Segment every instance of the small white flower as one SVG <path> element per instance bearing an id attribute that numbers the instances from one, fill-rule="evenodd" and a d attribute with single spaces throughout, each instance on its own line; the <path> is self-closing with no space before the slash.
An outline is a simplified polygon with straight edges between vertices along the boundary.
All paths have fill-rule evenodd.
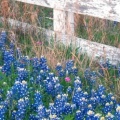
<path id="1" fill-rule="evenodd" d="M 29 98 L 27 97 L 25 97 L 25 100 L 29 100 Z"/>
<path id="2" fill-rule="evenodd" d="M 110 98 L 113 100 L 115 100 L 115 97 L 113 96 Z"/>
<path id="3" fill-rule="evenodd" d="M 58 81 L 58 77 L 54 77 L 56 81 L 57 79 Z"/>
<path id="4" fill-rule="evenodd" d="M 90 110 L 86 113 L 89 115 L 93 115 L 94 113 L 94 112 Z"/>
<path id="5" fill-rule="evenodd" d="M 61 62 L 60 64 L 58 61 L 57 66 L 61 66 Z"/>
<path id="6" fill-rule="evenodd" d="M 106 116 L 107 117 L 113 118 L 115 116 L 113 115 L 109 112 L 108 113 Z"/>
<path id="7" fill-rule="evenodd" d="M 77 79 L 76 81 L 75 79 L 75 83 L 81 83 L 81 81 Z"/>
<path id="8" fill-rule="evenodd" d="M 44 109 L 43 108 L 43 106 L 41 104 L 38 108 L 38 110 Z"/>
<path id="9" fill-rule="evenodd" d="M 104 105 L 109 106 L 110 104 L 108 102 Z"/>
<path id="10" fill-rule="evenodd" d="M 51 115 L 49 116 L 51 120 L 52 119 L 53 119 L 57 117 L 57 115 L 53 114 L 55 115 Z"/>
<path id="11" fill-rule="evenodd" d="M 110 105 L 113 105 L 113 102 L 111 100 Z"/>
<path id="12" fill-rule="evenodd" d="M 18 72 L 19 71 L 23 71 L 27 69 L 23 68 L 17 67 Z"/>
<path id="13" fill-rule="evenodd" d="M 120 112 L 120 106 L 117 106 L 116 111 L 116 112 Z"/>
<path id="14" fill-rule="evenodd" d="M 76 113 L 80 113 L 82 111 L 78 110 L 77 109 Z"/>
<path id="15" fill-rule="evenodd" d="M 92 108 L 92 105 L 90 104 L 89 103 L 88 108 Z"/>
<path id="16" fill-rule="evenodd" d="M 72 69 L 76 69 L 76 66 L 73 66 Z"/>
<path id="17" fill-rule="evenodd" d="M 39 93 L 38 89 L 37 91 L 36 89 L 36 93 Z"/>
<path id="18" fill-rule="evenodd" d="M 26 85 L 27 83 L 24 79 L 22 82 L 23 85 Z"/>
<path id="19" fill-rule="evenodd" d="M 19 102 L 24 102 L 24 99 L 22 98 L 17 101 Z"/>
<path id="20" fill-rule="evenodd" d="M 102 95 L 101 98 L 106 98 L 106 96 L 104 95 Z"/>
<path id="21" fill-rule="evenodd" d="M 40 69 L 40 73 L 43 73 L 45 71 L 41 70 Z"/>
<path id="22" fill-rule="evenodd" d="M 69 103 L 65 103 L 66 106 L 69 106 L 71 104 Z"/>
<path id="23" fill-rule="evenodd" d="M 7 85 L 7 83 L 5 82 L 3 82 L 3 85 Z"/>
<path id="24" fill-rule="evenodd" d="M 47 109 L 46 112 L 50 112 L 51 111 Z"/>
<path id="25" fill-rule="evenodd" d="M 105 117 L 101 117 L 100 120 L 105 120 Z"/>
<path id="26" fill-rule="evenodd" d="M 100 117 L 101 115 L 102 114 L 98 113 L 94 115 L 97 117 Z"/>
<path id="27" fill-rule="evenodd" d="M 18 81 L 16 81 L 15 84 L 20 84 L 20 82 Z"/>
<path id="28" fill-rule="evenodd" d="M 89 99 L 94 100 L 95 100 L 95 97 L 92 97 Z"/>
<path id="29" fill-rule="evenodd" d="M 68 96 L 68 94 L 64 94 L 61 96 L 66 97 Z"/>
<path id="30" fill-rule="evenodd" d="M 85 101 L 87 101 L 87 98 L 86 100 L 83 96 L 80 100 Z"/>
<path id="31" fill-rule="evenodd" d="M 28 60 L 29 60 L 29 56 L 25 56 Z"/>
<path id="32" fill-rule="evenodd" d="M 3 107 L 3 105 L 0 105 L 0 109 L 4 108 Z"/>
<path id="33" fill-rule="evenodd" d="M 44 58 L 43 54 L 42 56 L 41 54 L 41 58 Z"/>
<path id="34" fill-rule="evenodd" d="M 84 95 L 88 95 L 88 93 L 86 92 L 84 92 Z"/>
<path id="35" fill-rule="evenodd" d="M 77 88 L 77 92 L 80 92 L 82 90 L 79 86 L 79 88 Z"/>
<path id="36" fill-rule="evenodd" d="M 57 95 L 57 98 L 60 99 L 61 97 L 61 95 Z"/>
<path id="37" fill-rule="evenodd" d="M 53 103 L 48 104 L 51 106 L 52 106 L 55 104 Z"/>

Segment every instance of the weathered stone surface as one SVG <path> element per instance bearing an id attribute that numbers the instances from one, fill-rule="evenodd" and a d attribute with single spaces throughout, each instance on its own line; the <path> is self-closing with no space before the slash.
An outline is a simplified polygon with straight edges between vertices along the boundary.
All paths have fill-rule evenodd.
<path id="1" fill-rule="evenodd" d="M 120 22 L 120 0 L 15 0 L 18 1 L 24 2 L 26 3 L 33 4 L 37 5 L 51 8 L 59 10 L 63 10 L 75 13 L 84 14 L 95 17 L 106 19 L 114 21 L 116 21 Z"/>

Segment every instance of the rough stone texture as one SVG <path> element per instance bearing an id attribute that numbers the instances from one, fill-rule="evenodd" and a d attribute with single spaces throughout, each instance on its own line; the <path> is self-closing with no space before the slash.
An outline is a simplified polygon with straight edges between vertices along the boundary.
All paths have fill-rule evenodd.
<path id="1" fill-rule="evenodd" d="M 120 22 L 120 0 L 15 0 L 18 1 L 24 2 L 26 3 L 33 4 L 37 5 L 51 8 L 59 10 L 63 10 L 75 13 L 84 14 L 95 17 L 106 19 L 114 21 L 116 21 Z"/>

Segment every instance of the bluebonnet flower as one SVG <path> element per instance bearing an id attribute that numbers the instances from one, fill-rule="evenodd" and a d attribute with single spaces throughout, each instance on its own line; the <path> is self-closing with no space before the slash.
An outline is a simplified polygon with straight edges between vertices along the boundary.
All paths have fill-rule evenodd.
<path id="1" fill-rule="evenodd" d="M 5 31 L 2 31 L 0 37 L 0 49 L 3 53 L 5 50 L 5 44 L 7 40 L 7 35 Z"/>
<path id="2" fill-rule="evenodd" d="M 17 113 L 17 111 L 15 110 L 12 111 L 11 119 L 14 120 Z"/>
<path id="3" fill-rule="evenodd" d="M 54 103 L 49 103 L 49 108 L 51 116 L 52 115 L 56 114 L 56 106 L 55 108 Z"/>
<path id="4" fill-rule="evenodd" d="M 108 114 L 105 116 L 106 120 L 114 120 L 114 115 L 112 115 L 109 111 Z"/>
<path id="5" fill-rule="evenodd" d="M 58 73 L 59 78 L 60 77 L 64 77 L 66 73 L 65 72 L 62 68 Z"/>
<path id="6" fill-rule="evenodd" d="M 47 61 L 45 57 L 43 56 L 41 56 L 40 61 L 40 69 L 44 71 L 49 72 L 50 70 L 47 64 Z"/>
<path id="7" fill-rule="evenodd" d="M 12 88 L 11 89 L 11 93 L 13 93 L 12 96 L 14 96 L 15 99 L 19 99 L 27 96 L 28 94 L 28 89 L 27 82 L 25 81 L 21 81 L 23 82 L 16 81 Z"/>
<path id="8" fill-rule="evenodd" d="M 82 84 L 80 80 L 78 79 L 77 78 L 74 82 L 74 89 L 81 88 L 82 86 Z"/>
<path id="9" fill-rule="evenodd" d="M 82 98 L 84 93 L 83 92 L 81 88 L 79 87 L 75 90 L 74 91 L 74 96 L 73 94 L 72 99 L 73 103 L 77 105 L 78 107 L 80 103 L 79 103 L 81 98 Z"/>
<path id="10" fill-rule="evenodd" d="M 91 110 L 90 109 L 87 113 L 87 115 L 86 120 L 93 120 L 94 119 L 94 115 L 95 115 L 93 111 Z"/>
<path id="11" fill-rule="evenodd" d="M 101 117 L 101 114 L 100 113 L 96 113 L 95 115 L 94 113 L 94 118 L 92 119 L 97 120 L 103 120 L 99 118 Z"/>
<path id="12" fill-rule="evenodd" d="M 95 108 L 96 108 L 99 103 L 98 99 L 95 97 L 90 97 L 89 102 L 88 100 L 89 104 L 92 104 L 92 107 Z"/>
<path id="13" fill-rule="evenodd" d="M 97 76 L 97 73 L 94 71 L 93 70 L 90 74 L 90 82 L 93 86 L 96 82 Z"/>
<path id="14" fill-rule="evenodd" d="M 9 46 L 10 50 L 10 53 L 14 55 L 15 46 L 13 41 L 11 41 Z"/>
<path id="15" fill-rule="evenodd" d="M 57 63 L 57 65 L 55 69 L 58 71 L 61 71 L 62 70 L 62 66 L 61 63 Z"/>
<path id="16" fill-rule="evenodd" d="M 82 120 L 84 117 L 83 113 L 79 110 L 77 112 L 76 110 L 75 120 Z"/>
<path id="17" fill-rule="evenodd" d="M 57 95 L 56 100 L 55 99 L 54 105 L 56 109 L 56 113 L 58 116 L 62 115 L 64 107 L 63 109 L 63 107 L 65 103 L 63 100 L 61 95 Z"/>
<path id="18" fill-rule="evenodd" d="M 29 104 L 29 99 L 25 97 L 26 98 L 22 98 L 18 100 L 17 109 L 18 107 L 18 109 L 15 115 L 15 119 L 22 120 L 23 120 L 25 116 L 24 116 L 27 108 Z"/>
<path id="19" fill-rule="evenodd" d="M 44 119 L 45 117 L 46 119 L 46 110 L 44 106 L 43 105 L 39 105 L 37 111 L 37 115 L 40 120 Z"/>
<path id="20" fill-rule="evenodd" d="M 5 115 L 6 109 L 5 111 L 5 106 L 1 105 L 0 106 L 0 120 L 5 120 Z"/>
<path id="21" fill-rule="evenodd" d="M 54 87 L 55 86 L 52 82 L 52 81 L 49 82 L 45 84 L 46 91 L 47 93 L 53 95 L 51 96 L 55 96 L 55 92 Z"/>
<path id="22" fill-rule="evenodd" d="M 21 56 L 19 60 L 19 66 L 18 67 L 22 68 L 29 67 L 30 63 L 30 58 L 27 56 Z"/>
<path id="23" fill-rule="evenodd" d="M 93 111 L 94 109 L 92 105 L 93 104 L 89 104 L 88 103 L 87 110 L 89 110 Z"/>
<path id="24" fill-rule="evenodd" d="M 42 83 L 42 79 L 41 75 L 38 75 L 36 79 L 36 84 L 38 84 Z"/>
<path id="25" fill-rule="evenodd" d="M 117 103 L 116 99 L 112 93 L 108 93 L 107 98 L 108 103 L 109 102 L 113 102 L 115 105 Z"/>
<path id="26" fill-rule="evenodd" d="M 70 60 L 66 62 L 65 72 L 66 70 L 67 72 L 67 74 L 71 74 L 73 71 L 73 69 L 72 69 L 74 66 L 74 61 L 72 60 Z M 76 71 L 75 72 L 76 74 Z"/>
<path id="27" fill-rule="evenodd" d="M 99 85 L 97 91 L 98 95 L 104 95 L 105 93 L 105 87 L 103 85 Z"/>
<path id="28" fill-rule="evenodd" d="M 54 74 L 50 74 L 50 72 L 48 76 L 50 76 L 45 79 L 47 80 L 44 80 L 45 91 L 49 94 L 52 94 L 50 95 L 54 96 L 62 92 L 62 85 L 59 84 L 59 80 L 58 77 L 54 77 Z"/>
<path id="29" fill-rule="evenodd" d="M 46 71 L 40 70 L 40 73 L 39 73 L 43 78 L 46 77 L 48 73 Z"/>
<path id="30" fill-rule="evenodd" d="M 64 114 L 68 115 L 66 114 L 72 114 L 72 108 L 70 104 L 71 103 L 65 103 L 64 108 Z"/>
<path id="31" fill-rule="evenodd" d="M 59 83 L 57 83 L 54 88 L 55 88 L 55 94 L 61 94 L 63 90 L 63 86 Z"/>
<path id="32" fill-rule="evenodd" d="M 70 60 L 66 62 L 66 69 L 68 70 L 74 66 L 74 61 L 72 60 Z"/>
<path id="33" fill-rule="evenodd" d="M 40 59 L 40 63 L 42 63 L 42 64 L 47 62 L 46 58 L 43 56 L 41 56 Z"/>
<path id="34" fill-rule="evenodd" d="M 84 72 L 84 76 L 86 80 L 89 80 L 90 79 L 90 75 L 91 71 L 90 68 L 87 68 Z"/>
<path id="35" fill-rule="evenodd" d="M 34 108 L 35 106 L 36 110 L 39 105 L 43 105 L 42 100 L 42 96 L 39 91 L 36 91 L 34 95 Z"/>
<path id="36" fill-rule="evenodd" d="M 64 103 L 68 101 L 68 94 L 62 94 L 62 99 Z"/>
<path id="37" fill-rule="evenodd" d="M 28 71 L 24 68 L 17 67 L 17 74 L 19 76 L 15 79 L 18 81 L 22 81 L 28 78 Z"/>
<path id="38" fill-rule="evenodd" d="M 20 94 L 20 98 L 26 97 L 28 94 L 28 89 L 27 82 L 23 80 L 21 83 Z"/>
<path id="39" fill-rule="evenodd" d="M 10 52 L 10 51 L 5 50 L 3 54 L 3 61 L 4 63 L 2 67 L 2 72 L 6 73 L 6 75 L 10 75 L 11 74 L 11 70 L 12 64 L 14 61 L 14 57 Z"/>
<path id="40" fill-rule="evenodd" d="M 77 76 L 78 72 L 78 67 L 77 69 L 74 65 L 74 67 L 72 67 L 72 71 L 73 75 Z"/>
<path id="41" fill-rule="evenodd" d="M 103 112 L 106 114 L 110 112 L 111 112 L 113 103 L 111 106 L 111 104 L 107 102 L 105 105 L 104 109 L 103 107 Z"/>

